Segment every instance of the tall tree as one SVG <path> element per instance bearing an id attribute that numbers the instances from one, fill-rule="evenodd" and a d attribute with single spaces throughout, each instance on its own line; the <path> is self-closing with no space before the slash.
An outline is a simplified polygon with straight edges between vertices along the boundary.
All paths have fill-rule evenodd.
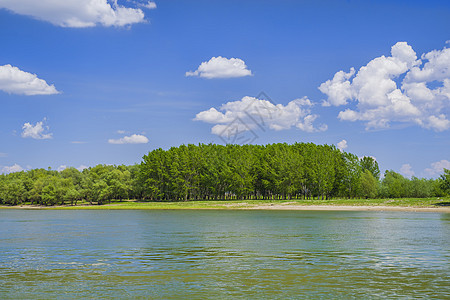
<path id="1" fill-rule="evenodd" d="M 364 156 L 364 157 L 360 159 L 361 169 L 362 167 L 362 172 L 366 171 L 367 170 L 373 175 L 376 180 L 379 180 L 380 178 L 380 172 L 379 168 L 378 163 L 373 157 L 368 156 Z"/>
<path id="2" fill-rule="evenodd" d="M 375 198 L 377 195 L 377 180 L 373 175 L 368 169 L 361 173 L 360 184 L 360 192 L 362 197 L 367 198 Z"/>
<path id="3" fill-rule="evenodd" d="M 450 195 L 450 169 L 445 169 L 444 167 L 444 173 L 440 176 L 439 181 L 440 182 L 439 184 L 441 189 L 445 194 Z"/>

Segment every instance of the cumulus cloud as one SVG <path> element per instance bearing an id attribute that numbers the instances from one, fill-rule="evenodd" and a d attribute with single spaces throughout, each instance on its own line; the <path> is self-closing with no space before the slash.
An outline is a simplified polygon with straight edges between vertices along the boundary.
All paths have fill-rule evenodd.
<path id="1" fill-rule="evenodd" d="M 0 90 L 9 93 L 13 94 L 32 95 L 46 95 L 57 94 L 59 93 L 56 89 L 54 85 L 48 85 L 45 80 L 38 78 L 36 74 L 33 74 L 23 71 L 16 67 L 7 64 L 7 65 L 0 66 Z"/>
<path id="2" fill-rule="evenodd" d="M 48 133 L 49 127 L 44 125 L 45 120 L 47 119 L 45 117 L 44 120 L 36 123 L 37 124 L 33 125 L 30 123 L 25 123 L 22 128 L 23 129 L 22 136 L 23 138 L 44 139 L 51 139 L 52 137 L 52 133 Z"/>
<path id="3" fill-rule="evenodd" d="M 329 97 L 323 102 L 324 106 L 337 106 L 346 105 L 350 102 L 356 102 L 356 109 L 347 108 L 339 113 L 338 118 L 347 121 L 361 121 L 366 122 L 366 129 L 377 128 L 388 128 L 391 122 L 400 122 L 416 124 L 424 128 L 442 131 L 450 129 L 450 122 L 446 114 L 450 107 L 450 49 L 434 50 L 424 54 L 419 60 L 412 47 L 405 42 L 397 42 L 391 49 L 391 56 L 382 56 L 375 58 L 356 72 L 352 67 L 348 73 L 340 71 L 335 74 L 333 78 L 321 84 L 318 89 Z M 397 83 L 402 78 L 401 82 Z"/>
<path id="4" fill-rule="evenodd" d="M 70 168 L 66 165 L 60 165 L 57 169 L 57 171 L 61 172 L 62 171 L 68 168 Z M 88 168 L 88 167 L 84 165 L 80 165 L 80 166 L 76 168 L 77 170 L 81 171 Z"/>
<path id="5" fill-rule="evenodd" d="M 106 0 L 41 0 L 37 1 L 33 0 L 2 0 L 0 3 L 0 8 L 5 8 L 18 14 L 31 16 L 37 19 L 47 21 L 57 26 L 66 27 L 91 27 L 99 25 L 106 26 L 124 26 L 138 23 L 145 22 L 143 10 L 136 8 L 125 7 L 117 4 L 117 0 L 108 1 Z M 147 8 L 155 8 L 156 6 L 149 1 L 146 5 Z"/>
<path id="6" fill-rule="evenodd" d="M 342 151 L 344 151 L 348 146 L 347 142 L 345 139 L 343 140 L 338 143 L 337 144 L 338 149 Z"/>
<path id="7" fill-rule="evenodd" d="M 67 165 L 60 165 L 57 169 L 57 171 L 61 172 L 62 171 L 68 168 Z"/>
<path id="8" fill-rule="evenodd" d="M 141 6 L 146 8 L 149 9 L 156 9 L 157 7 L 156 3 L 151 1 L 146 2 L 148 3 L 142 4 L 141 5 Z"/>
<path id="9" fill-rule="evenodd" d="M 218 78 L 231 78 L 238 77 L 251 76 L 252 74 L 250 70 L 247 67 L 244 61 L 238 58 L 232 58 L 228 59 L 220 56 L 216 57 L 212 57 L 208 62 L 202 62 L 196 71 L 192 71 L 186 72 L 185 76 L 197 76 L 209 79 Z"/>
<path id="10" fill-rule="evenodd" d="M 432 163 L 430 168 L 426 168 L 425 171 L 426 174 L 430 176 L 434 176 L 442 174 L 444 172 L 444 168 L 446 169 L 450 169 L 450 161 L 444 159 L 440 161 Z"/>
<path id="11" fill-rule="evenodd" d="M 1 172 L 6 174 L 10 173 L 19 172 L 24 170 L 20 165 L 16 164 L 15 164 L 11 166 L 6 166 L 1 169 Z"/>
<path id="12" fill-rule="evenodd" d="M 117 139 L 110 139 L 109 138 L 108 143 L 113 144 L 144 144 L 149 142 L 148 138 L 143 135 L 135 134 L 134 134 L 130 136 L 125 136 L 121 138 Z"/>
<path id="13" fill-rule="evenodd" d="M 329 106 L 333 105 L 336 106 L 343 105 L 347 104 L 347 101 L 353 97 L 352 93 L 351 84 L 349 80 L 355 73 L 355 69 L 351 67 L 350 72 L 346 73 L 342 71 L 337 72 L 332 79 L 327 81 L 323 83 L 319 86 L 319 90 L 323 93 L 328 95 L 328 101 L 325 101 L 321 104 L 324 106 Z"/>
<path id="14" fill-rule="evenodd" d="M 406 177 L 408 177 L 410 178 L 415 175 L 415 173 L 412 169 L 412 166 L 409 164 L 403 164 L 400 169 L 400 173 Z"/>
<path id="15" fill-rule="evenodd" d="M 84 171 L 82 170 L 89 168 L 87 167 L 89 166 L 81 165 L 77 168 L 79 171 Z"/>
<path id="16" fill-rule="evenodd" d="M 196 116 L 194 120 L 214 124 L 211 131 L 214 134 L 221 136 L 225 135 L 230 136 L 243 132 L 260 128 L 263 129 L 267 127 L 276 131 L 289 129 L 294 127 L 307 132 L 325 131 L 328 127 L 323 124 L 316 128 L 313 124 L 318 115 L 312 114 L 310 107 L 313 105 L 308 98 L 296 99 L 290 102 L 285 106 L 276 103 L 276 105 L 269 101 L 247 96 L 240 100 L 226 103 L 222 105 L 219 109 L 213 108 L 200 112 Z"/>

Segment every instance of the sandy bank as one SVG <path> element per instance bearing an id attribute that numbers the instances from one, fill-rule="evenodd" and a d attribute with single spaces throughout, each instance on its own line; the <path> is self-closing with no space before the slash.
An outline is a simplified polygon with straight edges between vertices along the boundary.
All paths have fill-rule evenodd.
<path id="1" fill-rule="evenodd" d="M 324 211 L 405 211 L 428 212 L 441 212 L 450 213 L 450 207 L 412 207 L 390 206 L 348 206 L 340 205 L 336 206 L 332 205 L 291 205 L 276 204 L 272 205 L 260 205 L 249 207 L 241 208 L 239 209 L 258 210 L 301 210 Z"/>
<path id="2" fill-rule="evenodd" d="M 397 206 L 388 206 L 348 205 L 303 205 L 291 203 L 273 204 L 249 204 L 245 202 L 240 203 L 219 205 L 213 205 L 201 207 L 182 207 L 169 205 L 154 207 L 145 205 L 138 207 L 130 207 L 114 204 L 107 204 L 100 206 L 95 205 L 65 206 L 60 206 L 46 207 L 31 205 L 7 206 L 0 206 L 0 209 L 40 209 L 44 210 L 49 209 L 94 209 L 98 210 L 119 209 L 140 209 L 144 210 L 149 209 L 170 209 L 193 210 L 197 209 L 201 210 L 210 209 L 241 210 L 288 210 L 319 211 L 400 211 L 423 212 L 437 212 L 450 213 L 450 206 L 440 207 L 419 207 Z"/>

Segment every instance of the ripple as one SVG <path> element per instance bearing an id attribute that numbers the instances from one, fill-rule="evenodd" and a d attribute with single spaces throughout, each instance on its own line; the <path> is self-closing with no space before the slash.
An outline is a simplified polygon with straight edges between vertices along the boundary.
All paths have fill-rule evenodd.
<path id="1" fill-rule="evenodd" d="M 55 298 L 73 299 L 84 298 L 261 298 L 265 299 L 306 298 L 414 298 L 418 295 L 425 298 L 449 298 L 450 250 L 448 236 L 450 224 L 439 214 L 396 213 L 382 214 L 363 212 L 339 212 L 335 215 L 329 212 L 248 212 L 228 213 L 198 211 L 189 213 L 124 211 L 120 212 L 75 212 L 40 212 L 36 215 L 31 211 L 21 217 L 34 220 L 32 225 L 20 221 L 20 215 L 10 215 L 2 223 L 0 267 L 0 299 Z"/>

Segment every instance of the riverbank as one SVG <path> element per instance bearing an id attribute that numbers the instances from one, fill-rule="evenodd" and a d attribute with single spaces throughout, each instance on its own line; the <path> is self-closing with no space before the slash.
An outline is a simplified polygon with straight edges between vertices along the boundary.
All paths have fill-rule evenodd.
<path id="1" fill-rule="evenodd" d="M 123 201 L 100 205 L 90 205 L 86 203 L 82 203 L 75 206 L 68 205 L 47 207 L 45 206 L 26 205 L 10 206 L 0 206 L 0 208 L 7 209 L 62 209 L 66 210 L 77 209 L 108 209 L 112 210 L 121 209 L 228 209 L 251 210 L 325 210 L 336 211 L 340 210 L 345 211 L 425 211 L 446 212 L 450 213 L 450 197 L 438 198 L 410 198 L 388 199 L 344 199 L 322 200 L 233 200 L 211 201 L 162 202 L 143 202 L 132 200 Z"/>

